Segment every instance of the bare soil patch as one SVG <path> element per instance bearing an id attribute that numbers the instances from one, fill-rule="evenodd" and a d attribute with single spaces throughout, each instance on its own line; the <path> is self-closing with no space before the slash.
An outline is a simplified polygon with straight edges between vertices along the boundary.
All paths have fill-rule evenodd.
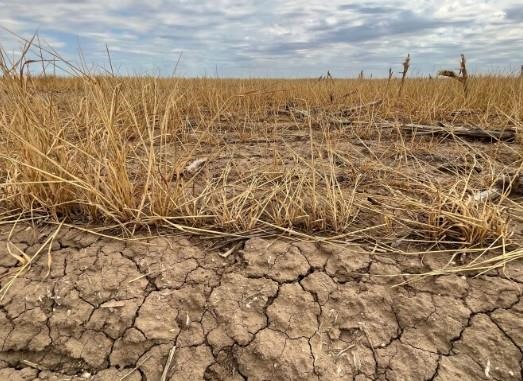
<path id="1" fill-rule="evenodd" d="M 360 245 L 340 246 L 325 243 L 256 238 L 245 240 L 239 249 L 228 256 L 195 238 L 167 237 L 127 242 L 108 239 L 64 228 L 53 242 L 49 253 L 52 263 L 49 274 L 47 249 L 8 289 L 0 303 L 0 380 L 13 380 L 236 380 L 521 380 L 523 364 L 523 302 L 522 298 L 523 266 L 521 262 L 478 276 L 452 274 L 432 277 L 394 287 L 405 279 L 402 273 L 421 273 L 439 269 L 451 258 L 446 254 L 426 257 L 371 253 Z M 48 227 L 18 227 L 8 239 L 9 230 L 3 229 L 0 256 L 0 286 L 4 285 L 17 270 L 17 262 L 7 251 L 13 244 L 30 255 L 38 251 L 52 230 Z"/>

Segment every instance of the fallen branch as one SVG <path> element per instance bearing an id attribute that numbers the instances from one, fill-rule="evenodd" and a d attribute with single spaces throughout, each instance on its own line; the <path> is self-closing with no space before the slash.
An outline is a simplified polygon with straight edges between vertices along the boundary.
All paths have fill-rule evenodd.
<path id="1" fill-rule="evenodd" d="M 409 132 L 411 132 L 417 135 L 439 135 L 458 136 L 468 138 L 474 140 L 505 141 L 511 141 L 515 140 L 517 132 L 515 128 L 511 128 L 500 130 L 486 130 L 479 127 L 451 126 L 440 123 L 442 125 L 437 126 L 414 124 L 407 124 L 400 127 Z"/>

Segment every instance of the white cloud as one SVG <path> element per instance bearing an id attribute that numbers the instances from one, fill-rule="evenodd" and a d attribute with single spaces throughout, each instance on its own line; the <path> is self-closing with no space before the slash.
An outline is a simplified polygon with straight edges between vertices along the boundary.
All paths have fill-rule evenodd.
<path id="1" fill-rule="evenodd" d="M 157 68 L 166 74 L 170 73 L 180 51 L 185 52 L 180 71 L 187 75 L 214 74 L 216 64 L 221 75 L 253 75 L 302 76 L 317 75 L 329 69 L 339 76 L 357 73 L 362 69 L 384 75 L 391 65 L 399 65 L 408 51 L 412 55 L 413 69 L 422 72 L 431 72 L 442 66 L 454 64 L 462 51 L 468 55 L 470 65 L 481 71 L 481 65 L 517 66 L 522 57 L 516 53 L 523 50 L 523 7 L 519 0 L 482 1 L 464 0 L 421 1 L 414 4 L 408 0 L 347 2 L 339 0 L 313 0 L 307 1 L 269 0 L 261 2 L 254 0 L 175 1 L 159 0 L 138 1 L 134 0 L 64 0 L 58 1 L 0 0 L 0 25 L 28 37 L 37 30 L 54 47 L 61 50 L 67 57 L 75 56 L 79 43 L 87 60 L 99 65 L 106 65 L 105 43 L 114 52 L 113 59 L 122 70 L 132 72 Z M 17 44 L 14 38 L 1 30 L 0 37 L 4 48 L 14 49 Z"/>

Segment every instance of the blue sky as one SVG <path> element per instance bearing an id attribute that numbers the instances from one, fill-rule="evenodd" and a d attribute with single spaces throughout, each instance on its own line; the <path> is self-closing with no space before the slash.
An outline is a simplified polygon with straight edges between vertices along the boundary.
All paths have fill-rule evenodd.
<path id="1" fill-rule="evenodd" d="M 170 74 L 182 52 L 178 75 L 191 76 L 226 76 L 297 77 L 318 76 L 328 70 L 336 77 L 354 76 L 362 70 L 375 76 L 385 76 L 390 65 L 396 72 L 401 70 L 401 62 L 408 52 L 412 57 L 412 73 L 419 74 L 433 73 L 442 68 L 457 68 L 460 53 L 465 53 L 471 70 L 477 72 L 518 71 L 523 61 L 523 1 L 515 0 L 365 1 L 217 0 L 213 1 L 165 0 L 71 0 L 67 1 L 33 0 L 0 0 L 0 26 L 28 38 L 38 29 L 42 44 L 51 46 L 66 58 L 78 63 L 80 50 L 93 71 L 108 66 L 105 44 L 109 47 L 115 68 L 121 74 Z M 0 43 L 7 52 L 20 51 L 20 42 L 6 31 L 0 29 Z"/>

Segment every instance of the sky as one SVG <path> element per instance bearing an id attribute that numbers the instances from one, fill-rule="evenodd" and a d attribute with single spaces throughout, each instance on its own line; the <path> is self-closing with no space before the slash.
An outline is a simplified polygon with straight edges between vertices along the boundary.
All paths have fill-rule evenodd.
<path id="1" fill-rule="evenodd" d="M 109 49 L 114 70 L 121 75 L 145 74 L 168 76 L 176 69 L 176 74 L 182 76 L 255 77 L 317 77 L 329 70 L 335 78 L 354 76 L 363 69 L 366 76 L 384 77 L 391 66 L 397 74 L 407 53 L 411 54 L 411 71 L 413 75 L 433 74 L 441 69 L 457 69 L 460 53 L 466 54 L 470 71 L 483 73 L 518 72 L 523 62 L 523 0 L 462 0 L 418 1 L 396 0 L 385 1 L 293 0 L 216 0 L 212 1 L 186 0 L 84 0 L 55 1 L 47 0 L 0 0 L 0 46 L 11 55 L 19 52 L 22 44 L 11 32 L 28 39 L 37 31 L 42 45 L 56 50 L 65 58 L 74 62 L 84 61 L 92 71 L 102 71 L 109 68 L 106 45 Z"/>

